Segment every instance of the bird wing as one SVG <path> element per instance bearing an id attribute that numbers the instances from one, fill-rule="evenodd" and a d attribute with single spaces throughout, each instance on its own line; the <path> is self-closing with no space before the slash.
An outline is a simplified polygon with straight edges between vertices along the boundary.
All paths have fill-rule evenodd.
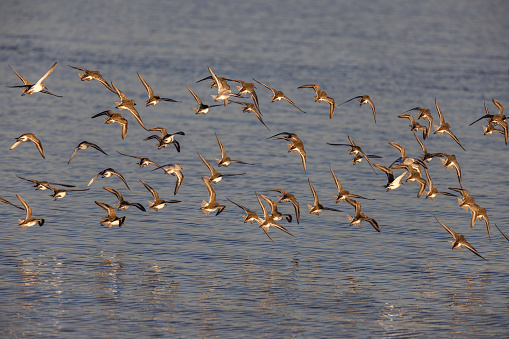
<path id="1" fill-rule="evenodd" d="M 117 150 L 118 153 L 124 156 L 126 156 L 136 158 L 140 160 L 142 159 L 141 157 L 137 156 L 130 155 L 122 153 Z"/>
<path id="2" fill-rule="evenodd" d="M 9 66 L 11 69 L 19 78 L 26 86 L 31 86 L 31 85 L 24 77 L 19 74 L 13 69 L 11 68 L 13 67 Z"/>
<path id="3" fill-rule="evenodd" d="M 79 149 L 77 146 L 74 150 L 74 151 L 69 160 L 68 163 L 69 164 L 72 160 L 76 154 Z"/>
<path id="4" fill-rule="evenodd" d="M 146 90 L 148 94 L 149 98 L 149 99 L 153 97 L 154 95 L 154 94 L 151 88 L 148 84 L 141 76 L 137 71 L 137 74 L 142 83 Z"/>
<path id="5" fill-rule="evenodd" d="M 333 171 L 331 167 L 332 166 L 329 166 L 330 168 L 331 173 L 335 184 L 338 190 L 338 191 L 342 191 L 343 189 L 343 188 L 339 180 Z"/>
<path id="6" fill-rule="evenodd" d="M 0 202 L 2 202 L 13 206 L 19 209 L 24 209 L 24 208 L 13 204 L 10 202 L 2 198 L 0 198 Z"/>
<path id="7" fill-rule="evenodd" d="M 44 151 L 43 150 L 41 141 L 34 135 L 36 134 L 30 133 L 27 136 L 30 141 L 33 142 L 43 158 L 45 159 Z"/>
<path id="8" fill-rule="evenodd" d="M 221 151 L 222 157 L 223 160 L 226 156 L 226 154 L 225 149 L 223 145 L 220 141 L 217 135 L 217 133 L 215 133 L 217 141 L 219 145 Z"/>
<path id="9" fill-rule="evenodd" d="M 140 115 L 134 107 L 129 107 L 128 109 L 129 111 L 141 126 L 146 130 L 148 130 L 147 129 L 144 124 Z"/>
<path id="10" fill-rule="evenodd" d="M 402 158 L 403 158 L 407 157 L 405 155 L 405 151 L 404 147 L 394 142 L 388 142 L 390 145 L 397 149 L 400 153 Z"/>
<path id="11" fill-rule="evenodd" d="M 209 203 L 215 201 L 216 195 L 216 193 L 210 182 L 210 181 L 203 177 L 202 178 L 202 179 L 207 189 L 209 198 Z"/>
<path id="12" fill-rule="evenodd" d="M 275 201 L 266 196 L 262 194 L 258 195 L 263 198 L 269 205 L 271 209 L 271 214 L 273 214 L 276 210 L 277 212 L 277 205 Z"/>
<path id="13" fill-rule="evenodd" d="M 115 171 L 111 171 L 111 173 L 115 175 L 121 179 L 129 190 L 130 190 L 130 189 L 126 181 L 122 175 L 122 174 L 119 173 Z"/>
<path id="14" fill-rule="evenodd" d="M 373 102 L 369 97 L 369 95 L 366 99 L 371 107 L 374 117 L 374 120 L 376 124 L 376 114 L 375 107 Z"/>
<path id="15" fill-rule="evenodd" d="M 174 195 L 176 195 L 183 181 L 184 177 L 183 173 L 180 171 L 175 171 L 174 173 L 177 178 L 176 184 L 174 192 Z"/>
<path id="16" fill-rule="evenodd" d="M 260 205 L 262 212 L 264 216 L 264 219 L 266 219 L 270 216 L 269 215 L 265 206 L 260 199 L 259 195 L 255 193 L 257 197 L 257 199 Z"/>
<path id="17" fill-rule="evenodd" d="M 102 149 L 102 148 L 95 144 L 90 142 L 87 142 L 88 146 L 90 146 L 101 152 L 106 155 L 108 154 L 103 150 Z"/>
<path id="18" fill-rule="evenodd" d="M 444 131 L 446 132 L 446 133 L 451 136 L 452 140 L 453 139 L 465 152 L 466 150 L 460 143 L 457 137 L 455 136 L 453 132 L 448 129 Z"/>
<path id="19" fill-rule="evenodd" d="M 151 194 L 153 197 L 155 201 L 159 200 L 159 196 L 157 192 L 157 191 L 140 179 L 139 179 L 145 187 Z"/>
<path id="20" fill-rule="evenodd" d="M 108 215 L 108 217 L 116 217 L 115 210 L 113 207 L 105 203 L 99 201 L 95 201 L 96 204 L 107 211 Z"/>
<path id="21" fill-rule="evenodd" d="M 368 217 L 364 217 L 363 219 L 362 217 L 362 220 L 367 222 L 371 224 L 374 228 L 376 231 L 380 232 L 380 228 L 376 220 L 372 218 Z"/>
<path id="22" fill-rule="evenodd" d="M 248 208 L 233 201 L 228 198 L 225 198 L 229 201 L 245 211 L 246 213 L 250 213 L 251 212 Z"/>
<path id="23" fill-rule="evenodd" d="M 462 244 L 464 246 L 472 252 L 483 259 L 486 260 L 472 245 L 465 240 Z"/>
<path id="24" fill-rule="evenodd" d="M 338 105 L 338 107 L 346 103 L 355 99 L 362 98 L 362 96 L 358 96 L 354 97 Z"/>
<path id="25" fill-rule="evenodd" d="M 276 91 L 274 88 L 273 88 L 261 82 L 260 82 L 253 78 L 253 80 L 262 85 L 273 92 L 274 95 Z"/>
<path id="26" fill-rule="evenodd" d="M 98 175 L 102 175 L 103 171 L 100 172 L 93 177 L 89 182 L 86 187 L 88 187 L 100 176 Z"/>
<path id="27" fill-rule="evenodd" d="M 443 228 L 447 231 L 456 239 L 458 239 L 459 236 L 458 236 L 456 232 L 455 232 L 451 229 L 441 222 L 435 217 L 435 218 L 440 225 L 442 225 Z"/>
<path id="28" fill-rule="evenodd" d="M 347 202 L 352 206 L 355 208 L 355 214 L 356 216 L 360 215 L 361 211 L 361 204 L 356 200 L 350 198 L 346 198 L 346 202 Z"/>
<path id="29" fill-rule="evenodd" d="M 39 79 L 35 85 L 40 85 L 44 79 L 50 75 L 53 72 L 57 65 L 57 62 L 55 62 L 49 70 Z"/>
<path id="30" fill-rule="evenodd" d="M 437 112 L 439 116 L 440 121 L 440 125 L 441 125 L 445 124 L 445 120 L 441 111 L 437 103 L 436 97 L 435 99 L 435 104 Z"/>
<path id="31" fill-rule="evenodd" d="M 317 206 L 319 204 L 319 200 L 316 192 L 314 188 L 309 179 L 308 177 L 308 181 L 311 191 L 313 195 L 314 202 L 314 206 Z"/>
<path id="32" fill-rule="evenodd" d="M 20 196 L 16 194 L 17 197 L 23 206 L 26 212 L 26 219 L 32 217 L 32 210 L 31 208 L 25 200 Z"/>
<path id="33" fill-rule="evenodd" d="M 207 167 L 210 170 L 211 174 L 212 175 L 213 175 L 215 171 L 211 164 L 198 153 L 199 156 L 203 162 Z"/>
<path id="34" fill-rule="evenodd" d="M 112 188 L 107 187 L 103 187 L 103 189 L 115 195 L 120 202 L 124 200 L 122 194 L 118 191 Z"/>
<path id="35" fill-rule="evenodd" d="M 202 102 L 200 98 L 186 85 L 185 85 L 186 87 L 189 91 L 200 106 L 202 105 Z"/>

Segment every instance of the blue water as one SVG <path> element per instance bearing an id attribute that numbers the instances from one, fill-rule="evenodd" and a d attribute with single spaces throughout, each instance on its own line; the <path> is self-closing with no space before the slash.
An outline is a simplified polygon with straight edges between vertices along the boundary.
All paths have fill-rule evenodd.
<path id="1" fill-rule="evenodd" d="M 484 114 L 484 102 L 494 112 L 493 98 L 509 106 L 508 4 L 503 1 L 472 1 L 465 3 L 442 1 L 416 2 L 401 1 L 237 2 L 88 1 L 79 3 L 64 1 L 5 1 L 0 4 L 0 75 L 2 79 L 0 122 L 0 196 L 18 205 L 17 193 L 32 206 L 34 216 L 46 219 L 44 226 L 23 229 L 16 223 L 25 213 L 9 205 L 0 205 L 0 329 L 3 337 L 233 337 L 476 337 L 509 335 L 509 267 L 507 263 L 509 244 L 493 225 L 509 234 L 508 149 L 501 135 L 483 136 L 482 123 L 467 125 Z M 346 148 L 329 146 L 325 142 L 346 143 L 348 134 L 367 153 L 384 157 L 373 161 L 387 166 L 400 155 L 388 142 L 403 144 L 411 157 L 422 153 L 401 113 L 416 106 L 429 107 L 436 121 L 435 98 L 466 152 L 447 136 L 432 135 L 425 142 L 429 152 L 455 153 L 462 169 L 463 185 L 487 211 L 492 225 L 490 242 L 483 220 L 470 229 L 470 214 L 459 207 L 456 197 L 417 198 L 418 183 L 406 183 L 396 191 L 384 192 L 385 174 L 375 175 L 365 161 L 353 166 Z M 261 110 L 269 132 L 252 114 L 244 114 L 236 104 L 212 108 L 207 115 L 195 115 L 192 108 L 197 107 L 185 84 L 211 105 L 214 92 L 206 82 L 194 83 L 209 75 L 207 65 L 218 75 L 251 82 L 252 77 L 282 91 L 307 113 L 303 114 L 285 101 L 270 103 L 270 91 L 257 84 Z M 126 110 L 120 112 L 130 121 L 127 137 L 122 141 L 118 124 L 104 125 L 102 118 L 90 119 L 94 114 L 114 107 L 119 98 L 94 81 L 83 82 L 69 65 L 97 70 L 135 102 L 147 127 L 163 126 L 170 132 L 183 131 L 180 154 L 172 146 L 160 150 Z M 302 212 L 300 224 L 281 222 L 295 237 L 271 228 L 272 243 L 257 225 L 243 224 L 240 209 L 226 201 L 227 197 L 260 213 L 255 192 L 277 199 L 272 189 L 284 189 L 296 195 Z M 102 189 L 105 185 L 121 191 L 125 199 L 147 205 L 152 198 L 138 179 L 154 187 L 164 199 L 179 199 L 158 212 L 129 208 L 123 228 L 108 228 L 99 224 L 104 211 L 93 202 L 116 203 L 115 197 Z M 228 207 L 218 216 L 204 214 L 199 208 L 208 193 L 200 177 L 209 174 L 196 152 L 214 164 L 220 154 L 215 131 L 231 157 L 257 166 L 233 164 L 219 172 L 247 174 L 224 179 L 215 186 L 218 201 Z M 45 191 L 38 191 L 15 176 L 85 186 L 94 175 L 110 166 L 122 173 L 132 190 L 128 190 L 118 178 L 98 178 L 86 192 L 70 192 L 65 198 L 54 202 Z M 355 211 L 346 203 L 336 204 L 331 196 L 337 192 L 328 165 L 348 191 L 377 200 L 362 202 L 362 211 L 377 220 L 382 231 L 378 233 L 366 222 L 359 228 L 349 225 L 347 216 Z M 314 103 L 312 90 L 296 87 L 315 82 L 339 103 L 367 93 L 375 103 L 378 123 L 374 124 L 370 107 L 352 102 L 337 108 L 331 120 L 327 103 Z M 145 156 L 160 164 L 177 163 L 183 165 L 185 180 L 177 195 L 173 196 L 175 177 L 135 165 L 136 159 L 120 156 L 117 152 Z M 58 98 L 39 93 L 21 98 L 21 91 L 5 87 L 21 84 L 9 66 L 34 83 L 57 60 L 59 65 L 44 82 Z M 286 141 L 266 138 L 280 132 L 295 132 L 305 144 L 308 171 L 304 174 L 299 156 L 287 151 Z M 458 187 L 457 175 L 435 159 L 428 166 L 436 188 Z M 436 222 L 435 217 L 466 238 L 488 261 L 464 249 L 451 251 L 451 236 Z M 180 101 L 145 108 L 146 93 L 135 72 L 139 72 L 158 95 Z M 307 205 L 313 202 L 307 179 L 312 182 L 323 205 L 344 211 L 309 215 Z M 9 151 L 16 138 L 26 132 L 34 132 L 42 141 L 47 159 L 42 159 L 32 143 L 24 143 Z M 79 151 L 71 163 L 67 163 L 75 147 L 84 139 L 100 145 L 109 156 L 91 149 Z M 291 204 L 280 204 L 279 211 L 294 214 Z"/>

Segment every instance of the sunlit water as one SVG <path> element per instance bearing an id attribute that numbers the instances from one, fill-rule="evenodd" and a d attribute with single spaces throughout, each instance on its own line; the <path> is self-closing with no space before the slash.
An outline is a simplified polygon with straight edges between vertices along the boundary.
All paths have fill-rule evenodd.
<path id="1" fill-rule="evenodd" d="M 387 141 L 401 143 L 411 157 L 422 154 L 406 121 L 396 115 L 416 106 L 430 107 L 437 122 L 434 98 L 467 152 L 447 136 L 432 135 L 425 143 L 429 152 L 455 153 L 462 169 L 463 185 L 487 211 L 491 222 L 509 234 L 508 149 L 501 135 L 485 136 L 480 123 L 467 125 L 484 114 L 484 102 L 495 113 L 491 98 L 509 106 L 508 4 L 504 1 L 450 2 L 248 2 L 205 2 L 69 1 L 1 2 L 0 51 L 2 85 L 0 119 L 0 196 L 16 204 L 18 193 L 32 206 L 34 215 L 47 219 L 43 227 L 21 228 L 16 223 L 25 213 L 3 203 L 0 207 L 1 234 L 0 327 L 3 337 L 369 337 L 410 336 L 471 337 L 508 335 L 509 309 L 508 243 L 492 225 L 490 242 L 483 220 L 470 229 L 470 214 L 459 207 L 455 197 L 417 198 L 418 183 L 407 183 L 395 191 L 385 192 L 386 175 L 375 175 L 365 161 L 353 166 L 346 148 L 329 146 L 325 142 L 346 143 L 348 134 L 368 153 L 384 157 L 373 161 L 387 166 L 400 155 Z M 266 128 L 235 104 L 214 108 L 205 116 L 193 114 L 196 103 L 183 84 L 187 84 L 209 105 L 214 92 L 206 82 L 194 83 L 208 74 L 208 65 L 220 76 L 251 81 L 252 77 L 285 92 L 307 115 L 283 101 L 270 103 L 270 92 L 258 84 L 257 91 Z M 130 123 L 125 141 L 120 138 L 120 127 L 89 117 L 114 107 L 118 98 L 97 82 L 80 82 L 77 72 L 66 65 L 98 70 L 136 103 L 147 127 L 163 126 L 170 132 L 183 131 L 180 154 L 172 146 L 159 150 L 127 111 L 121 111 Z M 243 224 L 240 209 L 226 201 L 227 197 L 260 213 L 255 192 L 277 199 L 272 189 L 284 189 L 295 194 L 302 210 L 300 225 L 280 221 L 295 237 L 271 229 L 272 243 L 257 225 Z M 120 190 L 126 199 L 147 206 L 151 197 L 138 178 L 157 189 L 163 199 L 181 199 L 158 212 L 128 209 L 124 227 L 110 229 L 99 224 L 103 211 L 93 201 L 115 204 L 115 197 L 102 189 L 105 185 Z M 220 154 L 215 131 L 231 157 L 257 165 L 231 164 L 223 173 L 247 173 L 243 176 L 226 178 L 215 186 L 218 201 L 228 206 L 219 216 L 207 216 L 198 208 L 208 194 L 200 177 L 209 174 L 197 152 L 214 164 Z M 110 166 L 123 174 L 132 190 L 127 190 L 118 178 L 98 178 L 87 192 L 71 192 L 63 200 L 53 201 L 46 191 L 37 191 L 17 176 L 85 186 L 94 175 Z M 344 202 L 336 205 L 331 195 L 336 193 L 329 164 L 348 191 L 377 200 L 362 202 L 362 211 L 379 221 L 381 234 L 365 222 L 360 229 L 347 223 L 354 209 Z M 313 90 L 296 87 L 315 82 L 339 103 L 358 95 L 370 94 L 378 111 L 375 125 L 370 107 L 352 102 L 337 108 L 333 119 L 328 118 L 328 104 L 313 102 Z M 174 198 L 175 177 L 135 165 L 136 159 L 120 156 L 117 152 L 146 156 L 160 164 L 179 163 L 184 167 L 184 183 Z M 21 90 L 4 87 L 21 83 L 7 65 L 34 83 L 55 61 L 58 68 L 44 81 L 50 91 L 64 97 L 60 99 L 39 93 L 21 98 Z M 282 131 L 298 133 L 308 153 L 305 174 L 298 155 L 287 152 L 286 141 L 266 138 Z M 443 191 L 459 185 L 454 171 L 445 169 L 437 158 L 428 165 L 436 187 Z M 449 234 L 436 222 L 435 217 L 467 238 L 488 262 L 467 250 L 451 251 Z M 145 108 L 146 93 L 135 72 L 139 72 L 159 95 L 180 101 Z M 42 159 L 33 144 L 24 143 L 9 151 L 15 137 L 27 132 L 34 132 L 42 140 L 47 159 Z M 345 211 L 309 215 L 307 205 L 313 202 L 307 179 L 312 182 L 323 205 Z M 71 163 L 66 164 L 76 145 L 84 139 L 99 144 L 109 156 L 91 149 L 79 151 Z M 294 214 L 291 204 L 280 204 L 280 212 Z"/>

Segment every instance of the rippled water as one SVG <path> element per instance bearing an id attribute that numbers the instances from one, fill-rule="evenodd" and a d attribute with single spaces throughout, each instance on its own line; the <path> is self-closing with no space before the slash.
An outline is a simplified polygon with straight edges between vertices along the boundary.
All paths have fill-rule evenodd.
<path id="1" fill-rule="evenodd" d="M 501 135 L 484 136 L 481 125 L 467 126 L 484 113 L 483 102 L 495 113 L 491 98 L 509 106 L 508 4 L 504 1 L 432 2 L 385 1 L 369 2 L 220 2 L 90 1 L 77 3 L 65 1 L 1 2 L 0 72 L 5 87 L 1 92 L 0 196 L 17 204 L 16 193 L 27 200 L 36 216 L 47 219 L 43 227 L 21 228 L 16 223 L 25 213 L 7 205 L 0 206 L 0 302 L 0 327 L 3 337 L 272 337 L 507 336 L 509 319 L 508 243 L 493 226 L 489 241 L 483 220 L 470 229 L 470 214 L 459 207 L 455 197 L 440 196 L 432 200 L 416 197 L 418 184 L 407 184 L 395 191 L 384 192 L 385 174 L 375 175 L 365 161 L 353 166 L 346 148 L 329 146 L 325 142 L 346 143 L 348 134 L 368 153 L 383 156 L 375 161 L 388 166 L 400 154 L 386 142 L 400 142 L 412 157 L 422 154 L 406 122 L 396 116 L 415 106 L 431 107 L 435 120 L 434 98 L 467 152 L 446 136 L 433 135 L 425 142 L 429 152 L 455 153 L 462 169 L 463 185 L 488 212 L 490 220 L 508 233 L 508 149 Z M 257 85 L 263 117 L 271 131 L 233 104 L 214 108 L 205 116 L 193 114 L 196 104 L 183 84 L 187 84 L 207 103 L 212 104 L 208 84 L 194 82 L 208 75 L 208 65 L 220 76 L 250 81 L 251 77 L 284 91 L 307 115 L 284 102 L 270 103 L 269 90 Z M 148 127 L 162 126 L 173 132 L 182 130 L 180 154 L 172 146 L 158 151 L 144 130 L 123 110 L 131 125 L 124 141 L 118 125 L 106 125 L 90 116 L 113 107 L 117 97 L 96 82 L 80 82 L 76 71 L 66 65 L 100 70 L 105 78 L 138 102 L 137 108 Z M 227 197 L 258 212 L 255 191 L 277 199 L 272 189 L 284 189 L 295 194 L 302 207 L 301 225 L 282 223 L 295 237 L 271 229 L 272 243 L 256 225 L 242 223 L 241 210 L 226 201 Z M 103 211 L 93 201 L 116 202 L 101 186 L 118 188 L 128 201 L 146 203 L 151 198 L 138 178 L 155 187 L 163 198 L 182 200 L 157 212 L 128 209 L 124 227 L 110 229 L 99 224 Z M 228 206 L 219 216 L 207 216 L 198 208 L 208 194 L 201 178 L 208 173 L 196 152 L 212 162 L 220 155 L 214 132 L 218 135 L 232 158 L 258 164 L 254 166 L 231 164 L 223 173 L 247 173 L 240 177 L 226 178 L 215 186 L 218 200 Z M 73 192 L 55 203 L 45 191 L 36 191 L 17 176 L 85 186 L 94 175 L 110 166 L 122 173 L 131 187 L 129 192 L 117 178 L 96 179 L 87 192 Z M 362 202 L 362 211 L 379 221 L 381 234 L 365 222 L 360 229 L 349 225 L 347 217 L 354 209 L 346 203 L 334 204 L 335 187 L 329 164 L 348 190 L 377 200 Z M 370 94 L 377 108 L 377 124 L 373 124 L 371 108 L 350 103 L 337 108 L 333 119 L 328 118 L 328 104 L 313 102 L 313 90 L 296 87 L 315 82 L 339 103 L 358 95 Z M 146 156 L 159 163 L 183 164 L 185 180 L 176 197 L 172 195 L 176 178 L 136 166 L 135 159 L 119 156 L 116 152 Z M 43 83 L 61 99 L 42 94 L 20 97 L 20 90 L 5 88 L 20 82 L 7 65 L 34 82 L 56 61 L 59 66 Z M 298 133 L 308 152 L 308 173 L 304 173 L 298 156 L 287 152 L 286 142 L 266 138 L 282 131 Z M 469 240 L 488 261 L 484 261 L 467 250 L 452 251 L 447 241 L 452 239 L 436 221 L 435 216 Z M 428 167 L 439 191 L 458 186 L 456 175 L 434 159 Z M 139 72 L 158 94 L 181 101 L 145 108 L 146 93 L 135 72 Z M 310 178 L 323 205 L 342 209 L 344 213 L 324 212 L 318 216 L 307 214 L 307 204 L 313 201 L 306 179 Z M 27 132 L 36 133 L 43 143 L 46 159 L 42 160 L 33 144 L 24 143 L 9 151 L 15 137 Z M 90 150 L 80 151 L 68 166 L 67 162 L 75 146 L 84 139 L 99 144 L 109 155 Z M 290 204 L 278 207 L 284 213 L 294 213 Z"/>

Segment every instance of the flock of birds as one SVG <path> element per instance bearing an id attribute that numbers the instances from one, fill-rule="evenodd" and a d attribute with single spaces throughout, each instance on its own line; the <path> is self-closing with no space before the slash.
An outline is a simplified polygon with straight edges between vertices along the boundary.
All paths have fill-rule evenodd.
<path id="1" fill-rule="evenodd" d="M 397 117 L 403 119 L 409 119 L 411 130 L 423 153 L 420 157 L 411 157 L 407 155 L 404 147 L 394 142 L 389 142 L 400 154 L 389 166 L 371 162 L 380 156 L 365 153 L 349 135 L 346 143 L 327 143 L 331 145 L 347 147 L 354 164 L 365 160 L 377 175 L 376 169 L 386 174 L 387 182 L 384 186 L 388 191 L 396 189 L 406 182 L 419 184 L 417 196 L 433 199 L 438 195 L 457 196 L 460 207 L 471 213 L 470 227 L 474 227 L 476 221 L 484 219 L 490 240 L 490 223 L 486 210 L 475 203 L 475 199 L 463 186 L 460 166 L 454 154 L 439 153 L 428 153 L 423 141 L 429 138 L 432 128 L 441 136 L 446 133 L 464 150 L 460 142 L 445 119 L 435 99 L 435 106 L 439 119 L 439 125 L 435 125 L 430 109 L 419 107 L 411 108 Z M 193 108 L 196 114 L 207 114 L 211 108 L 233 103 L 241 105 L 243 112 L 252 113 L 265 128 L 270 129 L 263 120 L 255 84 L 259 84 L 272 92 L 272 102 L 284 100 L 303 113 L 301 109 L 281 91 L 255 79 L 251 82 L 218 76 L 208 67 L 209 76 L 196 82 L 209 80 L 211 88 L 217 88 L 217 94 L 211 95 L 216 104 L 207 105 L 186 85 L 187 89 L 196 101 L 199 108 Z M 271 241 L 268 231 L 271 226 L 293 236 L 279 221 L 284 219 L 288 222 L 295 220 L 300 223 L 300 205 L 294 194 L 278 188 L 278 201 L 293 204 L 295 216 L 279 212 L 277 202 L 266 195 L 256 193 L 262 216 L 237 202 L 227 199 L 231 203 L 244 211 L 243 220 L 252 224 L 256 221 Z M 85 73 L 78 73 L 81 81 L 97 80 L 108 90 L 119 96 L 120 101 L 115 103 L 118 111 L 127 110 L 144 130 L 159 133 L 148 136 L 145 140 L 157 140 L 158 150 L 173 145 L 180 153 L 180 145 L 176 136 L 186 134 L 181 131 L 170 133 L 163 127 L 147 128 L 135 107 L 135 101 L 130 99 L 111 82 L 104 80 L 99 71 L 70 66 Z M 347 215 L 350 225 L 360 226 L 361 222 L 368 222 L 378 233 L 381 229 L 378 222 L 361 211 L 361 199 L 374 200 L 346 191 L 330 166 L 330 171 L 338 192 L 334 196 L 336 203 L 345 202 L 354 207 L 354 216 Z M 246 173 L 222 174 L 198 152 L 197 154 L 210 172 L 210 176 L 203 176 L 202 180 L 208 192 L 208 199 L 203 201 L 200 208 L 207 216 L 212 212 L 221 213 L 227 206 L 216 201 L 215 186 L 223 177 L 245 175 Z M 18 178 L 34 183 L 37 190 L 51 190 L 54 200 L 63 198 L 70 191 L 87 191 L 96 179 L 116 176 L 130 189 L 123 175 L 112 168 L 107 168 L 96 174 L 88 183 L 86 189 L 76 189 L 71 185 L 20 177 Z M 113 206 L 100 201 L 94 202 L 108 213 L 101 218 L 101 224 L 109 227 L 116 226 L 121 227 L 125 221 L 126 216 L 118 217 L 116 212 L 133 206 L 142 211 L 147 211 L 143 205 L 126 201 L 119 190 L 108 187 L 102 188 L 117 197 L 118 203 Z M 427 165 L 433 158 L 439 158 L 445 168 L 455 170 L 459 186 L 449 188 L 451 192 L 443 192 L 434 187 Z M 492 136 L 493 131 L 502 135 L 508 145 L 509 128 L 500 101 L 492 100 L 499 112 L 493 115 L 484 104 L 486 114 L 470 124 L 486 119 L 487 126 L 483 126 L 484 134 Z M 357 96 L 337 105 L 318 84 L 307 84 L 297 88 L 302 89 L 309 88 L 315 91 L 314 101 L 319 103 L 323 101 L 329 104 L 329 119 L 333 117 L 336 108 L 355 100 L 361 104 L 369 104 L 376 125 L 375 105 L 368 95 Z M 176 177 L 175 196 L 184 181 L 181 164 L 160 165 L 145 157 L 117 152 L 121 155 L 138 159 L 140 167 L 152 166 Z M 32 84 L 10 67 L 24 84 L 9 87 L 22 89 L 22 96 L 43 93 L 58 97 L 60 96 L 49 92 L 42 82 L 56 69 L 57 61 L 36 83 Z M 306 172 L 306 153 L 303 142 L 295 133 L 282 132 L 268 137 L 288 141 L 288 152 L 299 154 L 304 172 Z M 19 219 L 19 225 L 24 228 L 44 224 L 44 219 L 33 216 L 31 207 L 21 196 L 17 195 L 21 207 L 0 197 L 1 202 L 26 211 L 25 219 Z M 104 117 L 106 124 L 118 123 L 121 127 L 121 138 L 125 139 L 129 124 L 125 116 L 110 109 L 95 115 L 91 118 Z M 466 240 L 436 218 L 439 224 L 454 238 L 452 249 L 465 247 L 480 257 L 486 259 Z M 154 201 L 149 201 L 149 208 L 158 211 L 168 204 L 181 202 L 177 200 L 166 200 L 161 198 L 155 189 L 140 179 L 141 184 L 151 193 Z M 342 212 L 338 209 L 323 206 L 309 178 L 309 187 L 313 196 L 313 205 L 308 204 L 309 213 L 317 215 L 325 210 Z M 30 141 L 35 145 L 41 156 L 45 157 L 42 143 L 34 133 L 24 133 L 9 149 L 14 149 L 24 141 Z M 139 78 L 148 93 L 147 107 L 155 105 L 162 101 L 173 102 L 178 100 L 156 96 L 147 82 L 138 74 Z M 221 153 L 221 158 L 216 160 L 218 169 L 234 163 L 254 165 L 227 157 L 225 149 L 216 133 L 216 137 Z M 99 145 L 84 140 L 76 146 L 68 162 L 72 161 L 79 151 L 91 148 L 106 154 Z M 229 82 L 239 83 L 236 93 L 232 91 Z M 495 225 L 502 235 L 509 241 L 509 237 Z M 418 120 L 428 120 L 427 125 L 421 125 Z M 415 134 L 422 130 L 422 140 Z M 395 175 L 393 170 L 402 170 L 401 174 Z M 248 95 L 251 102 L 243 101 Z M 415 116 L 409 112 L 417 112 Z"/>

